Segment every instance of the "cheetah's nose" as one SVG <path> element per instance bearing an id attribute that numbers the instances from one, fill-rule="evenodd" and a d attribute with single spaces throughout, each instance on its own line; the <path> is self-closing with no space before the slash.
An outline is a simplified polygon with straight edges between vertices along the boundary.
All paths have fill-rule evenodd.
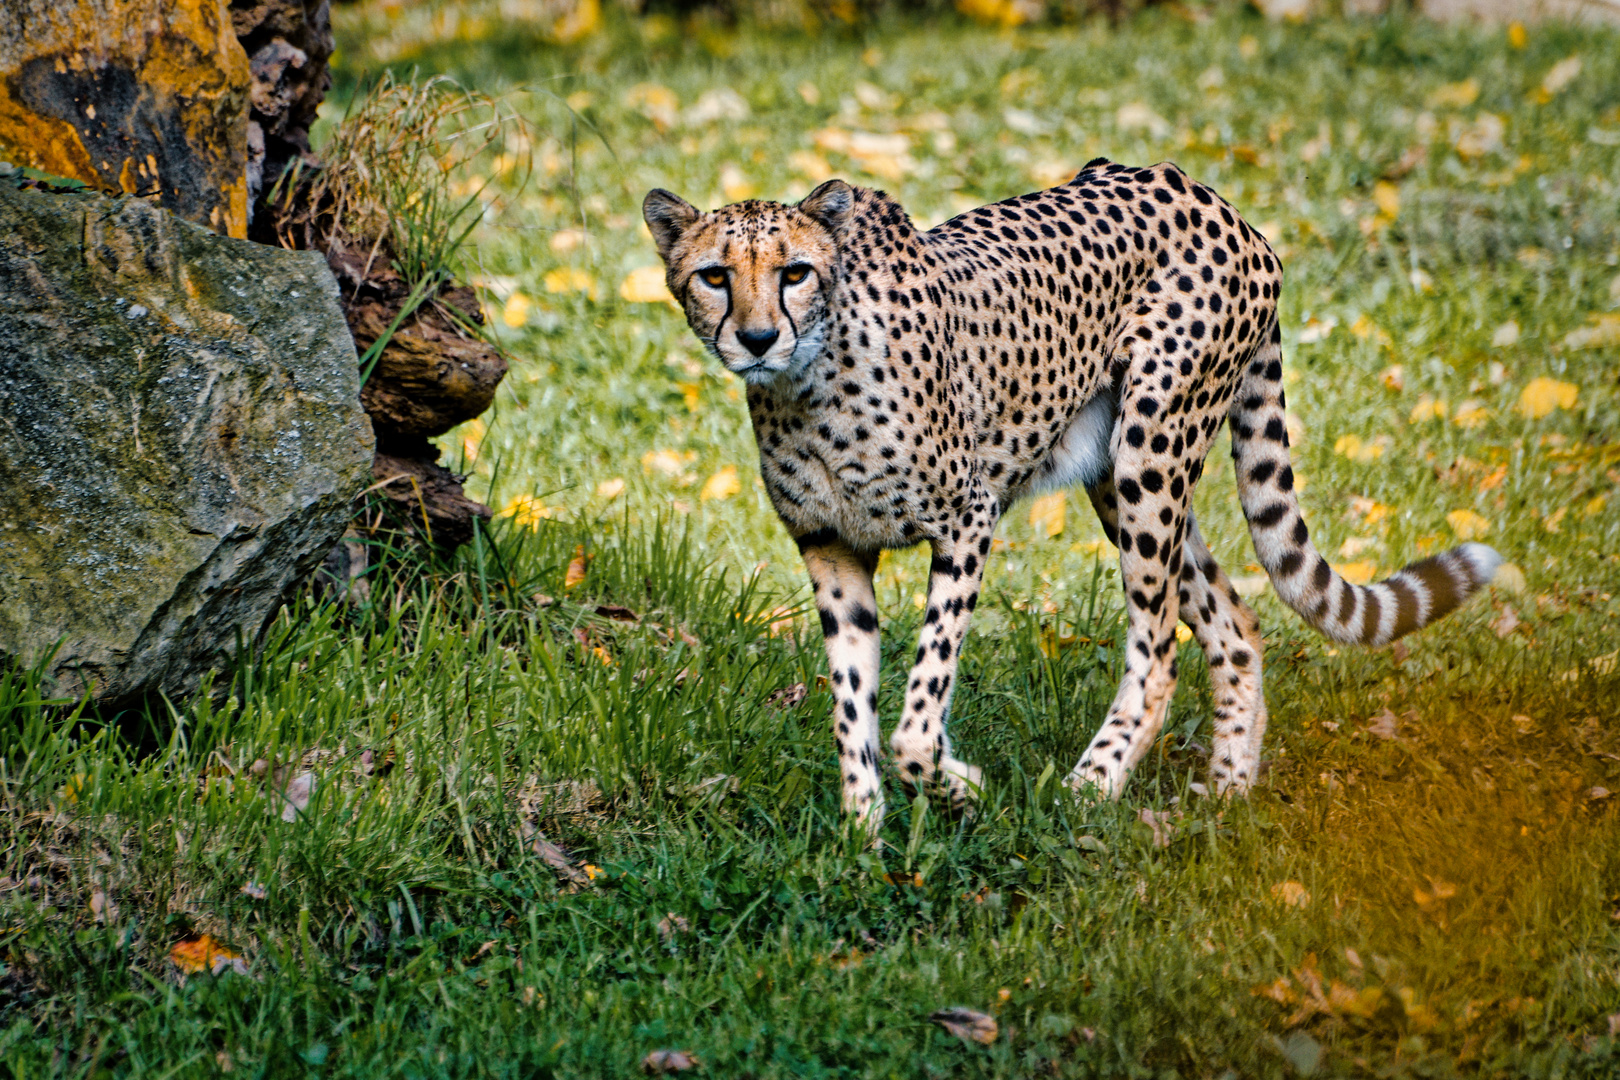
<path id="1" fill-rule="evenodd" d="M 760 331 L 753 331 L 739 330 L 736 335 L 739 342 L 755 356 L 760 358 L 775 342 L 779 336 L 779 332 L 774 329 Z"/>

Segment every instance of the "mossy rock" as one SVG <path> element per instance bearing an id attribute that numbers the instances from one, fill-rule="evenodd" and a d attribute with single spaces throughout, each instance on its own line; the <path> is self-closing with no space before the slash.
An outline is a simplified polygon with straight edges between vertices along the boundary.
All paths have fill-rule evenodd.
<path id="1" fill-rule="evenodd" d="M 290 587 L 306 576 L 343 533 L 354 499 L 370 479 L 374 437 L 359 401 L 357 359 L 331 273 L 318 253 L 288 251 L 224 238 L 139 200 L 14 190 L 0 185 L 0 653 L 30 666 L 46 658 L 57 691 L 117 703 L 155 692 L 188 694 L 207 670 L 226 666 L 240 643 L 254 643 Z"/>

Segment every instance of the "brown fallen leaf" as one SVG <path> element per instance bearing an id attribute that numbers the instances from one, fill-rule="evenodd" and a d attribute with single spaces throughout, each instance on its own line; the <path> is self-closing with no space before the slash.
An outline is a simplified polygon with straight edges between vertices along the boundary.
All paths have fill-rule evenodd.
<path id="1" fill-rule="evenodd" d="M 620 605 L 603 604 L 595 607 L 595 613 L 600 616 L 617 621 L 634 623 L 639 621 L 639 616 L 630 608 Z"/>
<path id="2" fill-rule="evenodd" d="M 642 1061 L 641 1067 L 644 1072 L 654 1075 L 687 1071 L 698 1068 L 700 1064 L 699 1059 L 691 1051 L 656 1049 L 647 1054 Z"/>
<path id="3" fill-rule="evenodd" d="M 1514 609 L 1508 605 L 1503 605 L 1500 616 L 1491 622 L 1490 627 L 1497 637 L 1505 638 L 1511 635 L 1519 626 L 1520 622 Z"/>
<path id="4" fill-rule="evenodd" d="M 987 1014 L 962 1007 L 951 1007 L 935 1011 L 928 1019 L 937 1024 L 949 1033 L 964 1040 L 986 1045 L 994 1043 L 998 1037 L 999 1029 L 996 1020 Z"/>
<path id="5" fill-rule="evenodd" d="M 565 590 L 571 590 L 584 581 L 590 561 L 594 558 L 594 554 L 588 554 L 583 544 L 576 546 L 576 550 L 565 571 L 564 586 Z"/>
<path id="6" fill-rule="evenodd" d="M 906 886 L 920 888 L 924 886 L 924 877 L 919 873 L 888 872 L 883 875 L 883 879 L 887 884 L 897 887 Z"/>
<path id="7" fill-rule="evenodd" d="M 766 699 L 766 706 L 776 710 L 785 710 L 795 707 L 804 701 L 808 694 L 806 683 L 800 682 L 791 686 L 778 688 L 770 693 Z"/>
<path id="8" fill-rule="evenodd" d="M 1139 821 L 1151 827 L 1154 847 L 1166 848 L 1174 837 L 1176 830 L 1175 822 L 1180 820 L 1183 815 L 1178 811 L 1159 811 L 1143 808 L 1138 813 Z"/>
<path id="9" fill-rule="evenodd" d="M 281 801 L 280 819 L 285 822 L 296 822 L 301 814 L 306 811 L 316 787 L 316 779 L 314 774 L 308 771 L 299 774 L 286 784 L 277 794 Z"/>
<path id="10" fill-rule="evenodd" d="M 1428 149 L 1427 144 L 1418 144 L 1410 147 L 1401 155 L 1397 162 L 1392 165 L 1382 174 L 1382 178 L 1389 181 L 1395 181 L 1405 177 L 1426 160 Z"/>
<path id="11" fill-rule="evenodd" d="M 1381 739 L 1392 740 L 1398 738 L 1397 729 L 1397 718 L 1390 709 L 1386 708 L 1370 719 L 1369 723 L 1363 730 Z"/>
<path id="12" fill-rule="evenodd" d="M 96 923 L 115 924 L 119 921 L 120 908 L 116 901 L 104 891 L 98 889 L 92 893 L 89 902 L 89 908 Z"/>
<path id="13" fill-rule="evenodd" d="M 525 820 L 521 827 L 521 835 L 527 848 L 555 871 L 559 877 L 575 886 L 589 885 L 591 877 L 576 864 L 566 850 L 548 840 L 537 828 L 532 821 Z"/>
<path id="14" fill-rule="evenodd" d="M 206 933 L 177 942 L 171 949 L 169 959 L 181 973 L 187 975 L 208 972 L 215 975 L 231 970 L 244 975 L 249 972 L 241 954 L 223 946 Z"/>
<path id="15" fill-rule="evenodd" d="M 1300 882 L 1290 880 L 1273 885 L 1269 891 L 1273 899 L 1285 906 L 1303 908 L 1309 906 L 1311 899 L 1311 895 Z"/>

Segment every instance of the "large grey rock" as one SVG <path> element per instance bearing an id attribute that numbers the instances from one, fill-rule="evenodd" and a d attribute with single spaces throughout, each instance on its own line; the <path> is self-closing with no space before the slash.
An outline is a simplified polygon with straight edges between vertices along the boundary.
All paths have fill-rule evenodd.
<path id="1" fill-rule="evenodd" d="M 152 693 L 187 694 L 207 670 L 227 665 L 239 642 L 254 643 L 290 585 L 306 576 L 342 535 L 355 497 L 370 480 L 374 438 L 358 398 L 357 359 L 329 271 L 319 253 L 289 251 L 223 238 L 141 201 L 20 191 L 0 181 L 0 653 L 30 665 L 57 649 L 48 669 L 60 693 L 90 691 L 105 705 Z"/>

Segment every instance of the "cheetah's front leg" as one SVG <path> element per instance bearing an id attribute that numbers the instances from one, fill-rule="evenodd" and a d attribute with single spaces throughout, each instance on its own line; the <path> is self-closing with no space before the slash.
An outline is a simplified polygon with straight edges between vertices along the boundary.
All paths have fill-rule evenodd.
<path id="1" fill-rule="evenodd" d="M 872 576 L 877 563 L 876 553 L 857 553 L 838 539 L 817 535 L 800 540 L 822 626 L 835 702 L 833 725 L 842 779 L 842 806 L 845 813 L 854 815 L 874 839 L 882 823 L 884 808 L 879 767 L 879 728 L 876 705 L 880 655 L 880 641 Z"/>
<path id="2" fill-rule="evenodd" d="M 891 742 L 902 780 L 910 788 L 922 787 L 925 791 L 945 797 L 955 813 L 965 810 L 969 799 L 977 796 L 982 770 L 952 757 L 945 723 L 961 650 L 973 610 L 977 604 L 994 523 L 988 523 L 982 532 L 964 530 L 960 540 L 934 543 L 926 611 L 915 663 L 908 682 L 904 712 Z"/>

